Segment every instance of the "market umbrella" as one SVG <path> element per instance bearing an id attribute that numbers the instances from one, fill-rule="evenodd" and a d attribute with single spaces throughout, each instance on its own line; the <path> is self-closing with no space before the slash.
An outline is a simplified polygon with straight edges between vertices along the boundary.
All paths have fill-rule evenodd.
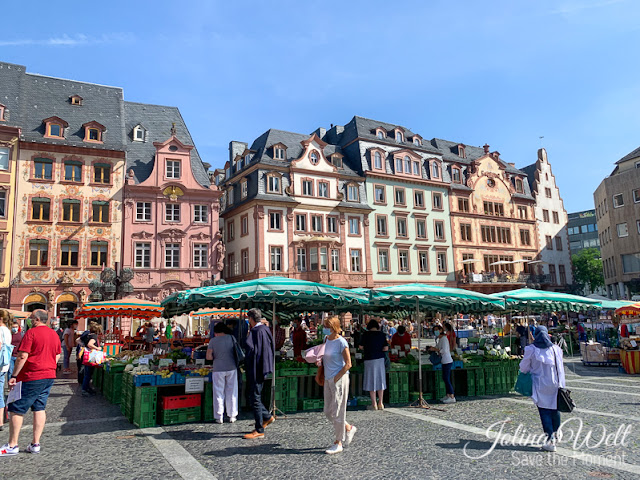
<path id="1" fill-rule="evenodd" d="M 148 320 L 162 316 L 162 307 L 159 303 L 140 299 L 121 299 L 107 301 L 87 303 L 75 312 L 75 318 L 102 317 L 129 317 L 144 320 Z"/>
<path id="2" fill-rule="evenodd" d="M 24 319 L 28 318 L 31 314 L 31 312 L 25 312 L 17 310 L 9 309 L 1 309 L 4 310 L 10 314 L 15 318 L 13 319 Z"/>
<path id="3" fill-rule="evenodd" d="M 286 311 L 325 310 L 335 311 L 349 309 L 368 304 L 368 295 L 363 293 L 317 283 L 277 276 L 271 276 L 248 281 L 193 289 L 174 293 L 162 301 L 166 316 L 189 312 L 202 308 L 249 308 L 254 307 L 271 308 L 272 318 L 276 317 L 277 307 Z M 276 373 L 274 364 L 272 387 L 272 410 L 275 416 L 277 410 L 275 403 L 275 383 Z M 275 339 L 275 321 L 272 321 L 272 332 Z M 275 361 L 275 344 L 274 346 L 274 363 Z"/>
<path id="4" fill-rule="evenodd" d="M 418 283 L 378 288 L 370 290 L 370 306 L 386 306 L 395 305 L 399 307 L 415 307 L 416 319 L 418 330 L 417 334 L 418 338 L 419 382 L 419 397 L 417 403 L 417 407 L 429 408 L 423 397 L 422 386 L 422 373 L 421 330 L 420 311 L 441 312 L 451 313 L 455 311 L 465 311 L 470 313 L 499 310 L 503 308 L 503 301 L 480 293 L 462 289 L 436 286 Z"/>
<path id="5" fill-rule="evenodd" d="M 635 315 L 639 315 L 640 317 L 640 302 L 636 303 L 634 303 L 616 308 L 615 310 L 615 314 L 618 315 L 628 315 L 630 316 Z"/>
<path id="6" fill-rule="evenodd" d="M 602 299 L 603 300 L 599 300 L 601 303 L 601 310 L 615 310 L 620 308 L 629 307 L 633 305 L 634 303 L 630 301 Z"/>
<path id="7" fill-rule="evenodd" d="M 557 292 L 537 290 L 533 289 L 525 288 L 491 294 L 491 297 L 503 299 L 505 302 L 505 307 L 524 310 L 525 309 L 536 312 L 546 312 L 555 310 L 577 312 L 581 312 L 600 309 L 601 302 L 598 300 L 580 296 Z"/>

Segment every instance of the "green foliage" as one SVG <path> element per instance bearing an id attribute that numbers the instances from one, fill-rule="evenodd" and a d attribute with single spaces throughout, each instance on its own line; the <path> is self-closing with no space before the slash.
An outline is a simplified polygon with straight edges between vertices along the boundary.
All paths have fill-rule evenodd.
<path id="1" fill-rule="evenodd" d="M 572 256 L 572 259 L 575 281 L 582 285 L 589 286 L 590 290 L 594 291 L 598 288 L 604 286 L 604 281 L 602 261 L 600 251 L 594 248 L 581 250 L 578 254 Z"/>

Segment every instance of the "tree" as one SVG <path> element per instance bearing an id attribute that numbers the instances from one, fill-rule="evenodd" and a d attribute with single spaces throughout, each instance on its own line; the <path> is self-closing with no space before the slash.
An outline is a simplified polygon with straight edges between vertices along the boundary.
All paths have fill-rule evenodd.
<path id="1" fill-rule="evenodd" d="M 587 248 L 572 256 L 572 261 L 575 281 L 580 284 L 588 287 L 592 292 L 605 285 L 604 280 L 602 261 L 600 250 L 593 248 Z"/>

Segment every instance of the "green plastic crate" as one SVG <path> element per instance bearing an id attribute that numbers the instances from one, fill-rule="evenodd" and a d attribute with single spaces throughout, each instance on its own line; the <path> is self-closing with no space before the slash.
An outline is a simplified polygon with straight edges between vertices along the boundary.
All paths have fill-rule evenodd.
<path id="1" fill-rule="evenodd" d="M 210 422 L 214 420 L 213 411 L 213 392 L 211 387 L 209 385 L 209 388 L 205 387 L 205 392 L 203 393 L 202 406 L 202 420 L 206 422 Z"/>
<path id="2" fill-rule="evenodd" d="M 193 407 L 179 409 L 163 410 L 160 411 L 160 418 L 159 423 L 162 425 L 170 425 L 197 422 L 201 420 L 201 406 Z"/>
<path id="3" fill-rule="evenodd" d="M 481 368 L 476 370 L 475 374 L 476 386 L 476 395 L 481 396 L 486 394 L 486 390 L 485 373 L 484 369 Z"/>
<path id="4" fill-rule="evenodd" d="M 475 396 L 476 394 L 476 375 L 475 371 L 471 370 L 467 370 L 466 372 L 467 388 L 467 393 L 466 391 L 467 396 Z"/>

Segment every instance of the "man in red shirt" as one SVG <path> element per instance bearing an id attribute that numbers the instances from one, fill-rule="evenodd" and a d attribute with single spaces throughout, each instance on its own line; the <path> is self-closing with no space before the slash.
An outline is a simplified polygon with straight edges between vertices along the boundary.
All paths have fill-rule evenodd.
<path id="1" fill-rule="evenodd" d="M 11 414 L 10 419 L 10 432 L 9 443 L 0 448 L 0 456 L 18 455 L 19 451 L 18 441 L 24 415 L 30 407 L 33 412 L 33 442 L 27 447 L 26 452 L 36 454 L 40 453 L 40 438 L 46 422 L 45 408 L 50 391 L 56 377 L 56 370 L 61 351 L 60 340 L 56 332 L 47 326 L 48 313 L 43 310 L 36 310 L 30 315 L 31 326 L 22 339 L 12 375 L 8 383 L 11 389 L 15 388 L 17 383 L 21 381 L 21 398 L 9 404 L 8 409 Z"/>

